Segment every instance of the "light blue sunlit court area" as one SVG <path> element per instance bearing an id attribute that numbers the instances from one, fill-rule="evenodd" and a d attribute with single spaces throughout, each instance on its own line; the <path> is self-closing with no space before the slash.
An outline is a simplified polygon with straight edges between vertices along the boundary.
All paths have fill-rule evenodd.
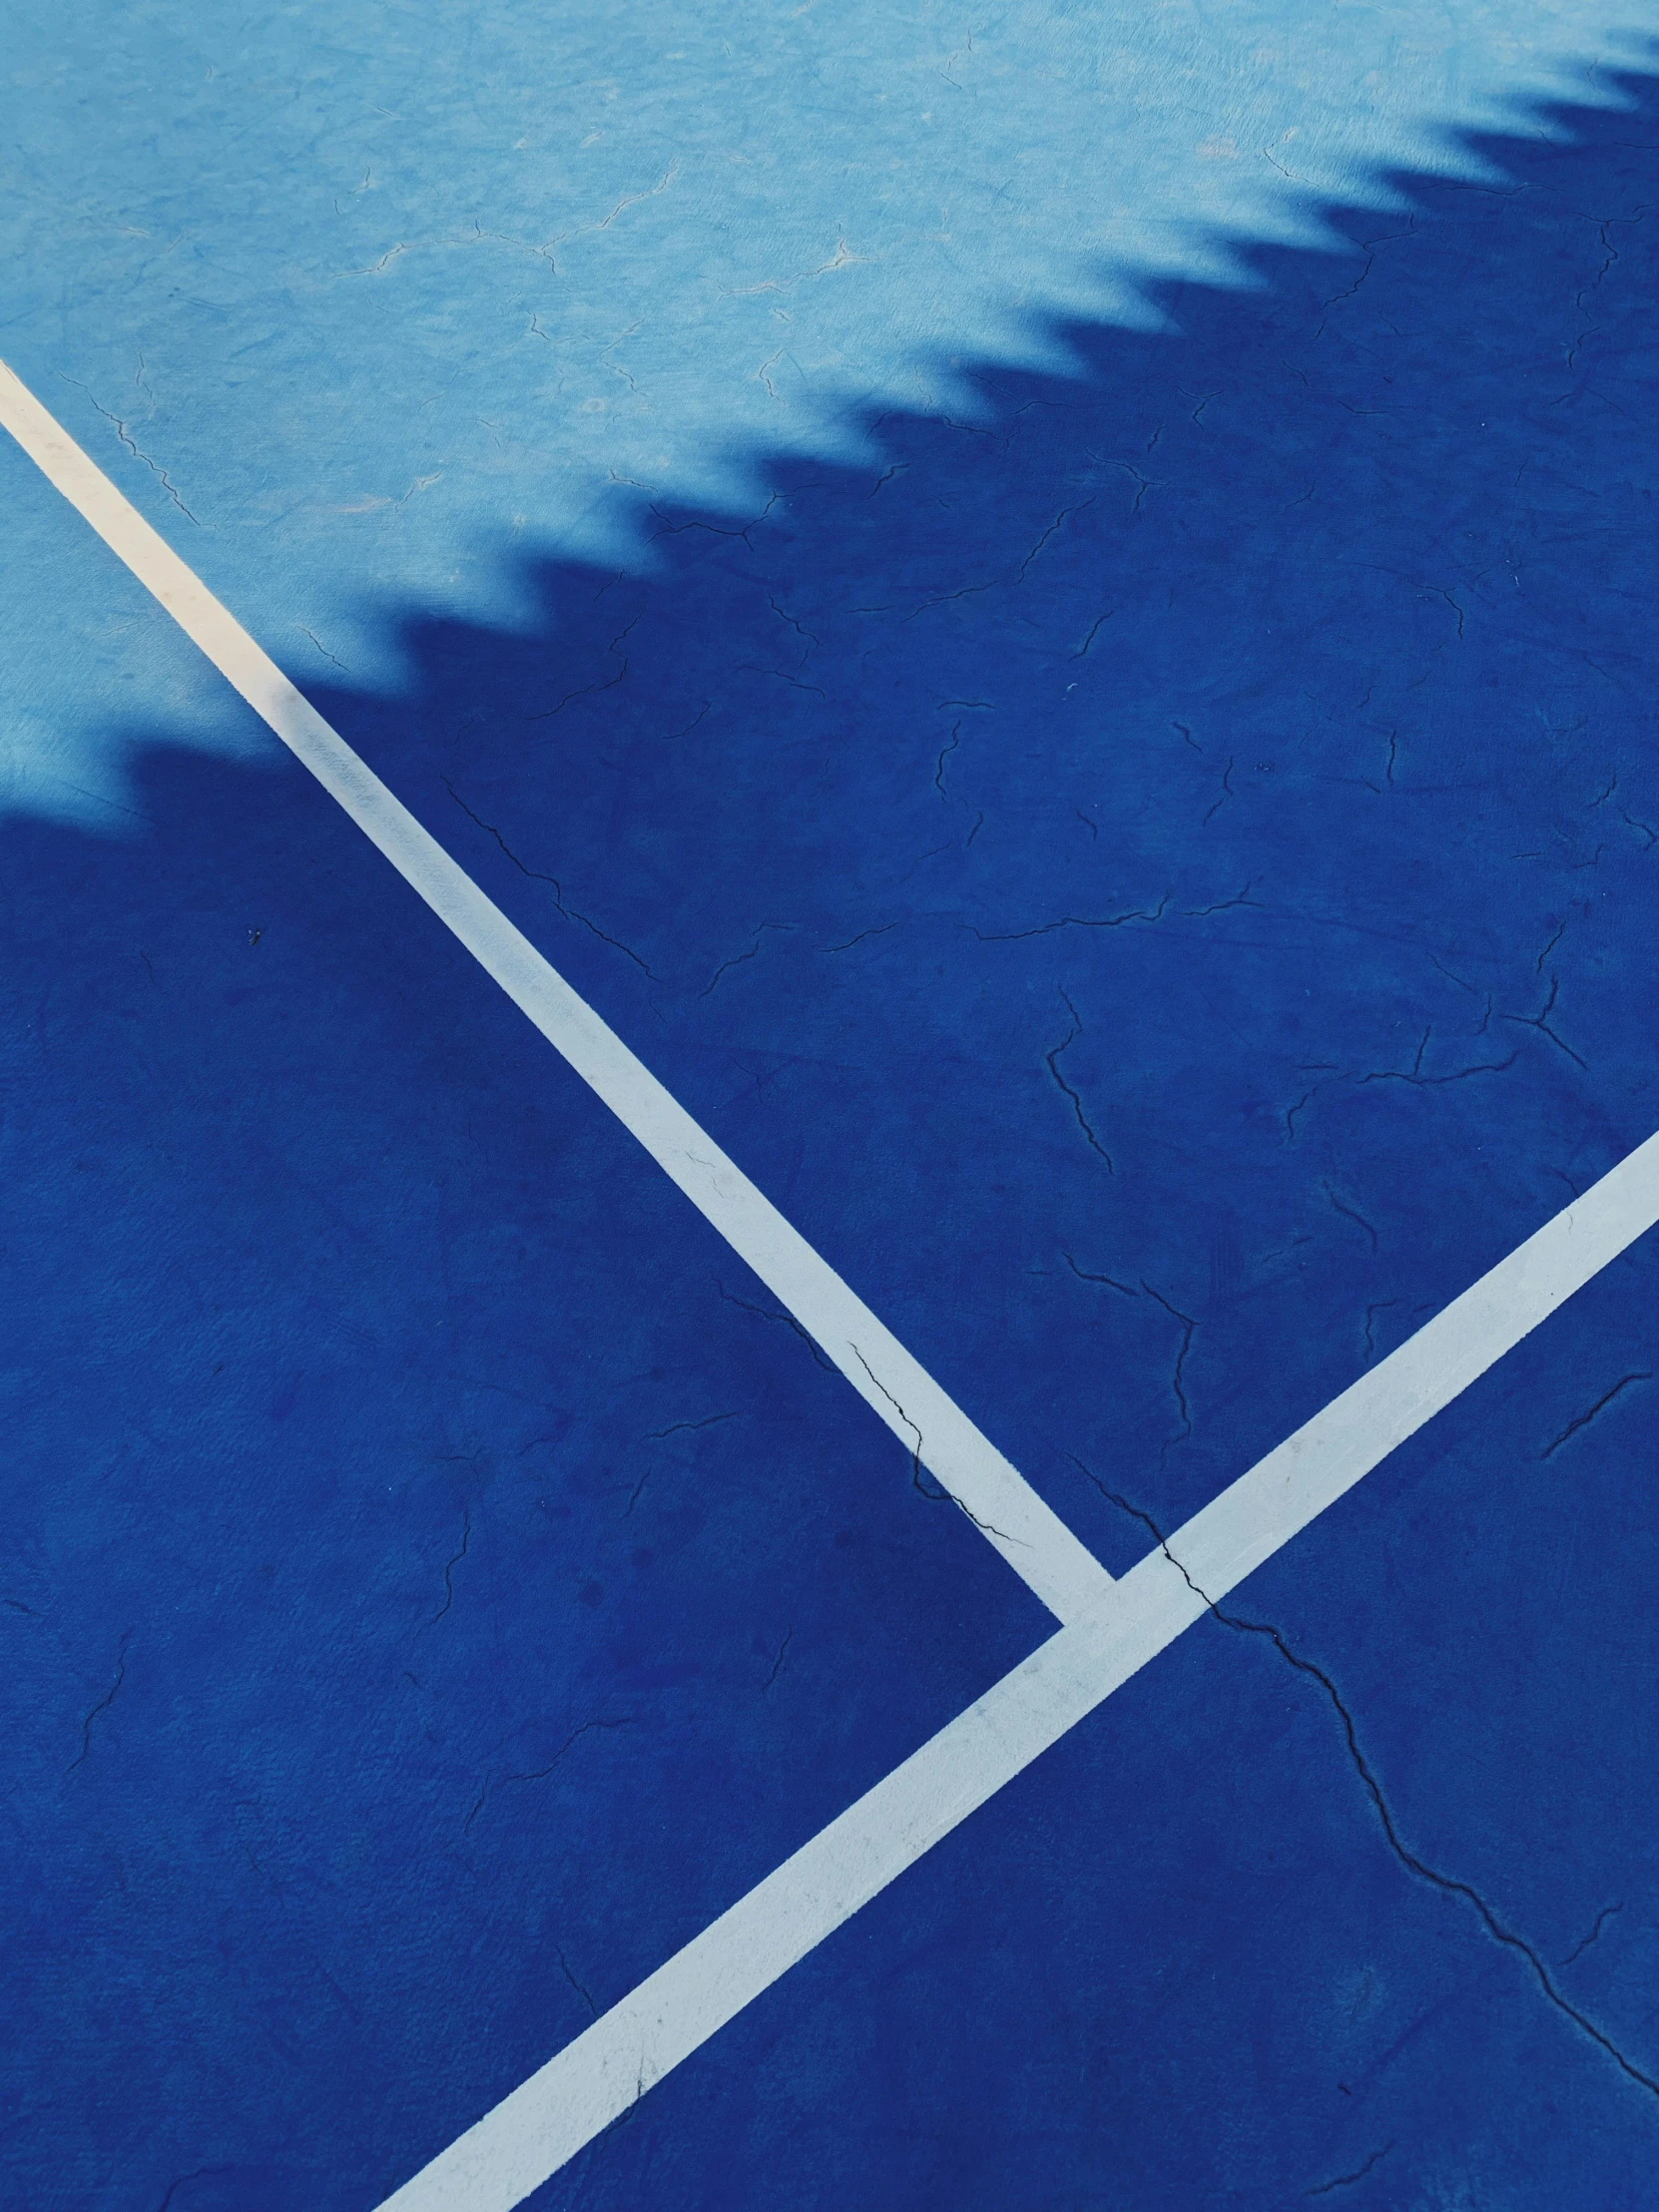
<path id="1" fill-rule="evenodd" d="M 1652 0 L 1150 0 L 959 5 L 15 0 L 0 38 L 0 725 L 3 1856 L 0 2203 L 60 2212 L 1654 2212 L 1659 2162 L 1659 11 Z"/>

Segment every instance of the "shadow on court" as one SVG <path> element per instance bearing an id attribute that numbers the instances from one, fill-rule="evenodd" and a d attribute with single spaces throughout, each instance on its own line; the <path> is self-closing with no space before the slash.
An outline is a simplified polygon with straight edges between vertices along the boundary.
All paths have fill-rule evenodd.
<path id="1" fill-rule="evenodd" d="M 533 628 L 404 621 L 405 691 L 313 693 L 317 705 L 1117 1571 L 1179 1522 L 1659 1124 L 1652 1013 L 1659 855 L 1653 487 L 1659 480 L 1659 130 L 1651 81 L 1629 77 L 1618 109 L 1561 111 L 1480 147 L 1486 182 L 1391 179 L 1387 210 L 1329 209 L 1330 252 L 1250 252 L 1255 289 L 1172 288 L 1162 333 L 1070 327 L 1071 375 L 985 374 L 974 418 L 880 416 L 866 467 L 780 462 L 746 513 L 687 512 L 645 490 L 649 573 L 504 558 Z M 1030 1647 L 1045 1618 L 723 1249 L 297 772 L 207 764 L 155 741 L 130 841 L 11 823 L 15 1408 L 9 1605 L 26 1999 L 11 2010 L 28 2085 L 8 2145 L 30 2205 L 211 2212 L 369 2206 Z M 1478 1918 L 1390 1852 L 1331 1708 L 1267 1646 L 1207 1625 L 845 1932 L 544 2192 L 549 2206 L 1266 2206 L 1645 2205 L 1659 2139 L 1655 1901 L 1651 1455 L 1659 1393 L 1652 1253 L 1640 1248 L 1239 1596 L 1338 1681 L 1401 1835 L 1544 1956 L 1599 2045 Z"/>

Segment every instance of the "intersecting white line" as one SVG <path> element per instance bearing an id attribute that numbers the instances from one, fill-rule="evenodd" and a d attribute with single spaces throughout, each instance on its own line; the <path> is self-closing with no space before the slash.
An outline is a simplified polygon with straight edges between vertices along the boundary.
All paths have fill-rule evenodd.
<path id="1" fill-rule="evenodd" d="M 1040 1755 L 1460 1392 L 1659 1219 L 1659 1135 L 1654 1136 L 1211 1502 L 1078 1619 L 1059 1631 L 392 2194 L 377 2212 L 508 2212 L 800 1959 Z"/>
<path id="2" fill-rule="evenodd" d="M 1659 1136 L 1653 1137 L 1224 1492 L 1117 1584 L 947 1396 L 394 798 L 1 362 L 0 422 L 819 1343 L 908 1450 L 913 1450 L 1048 1607 L 1067 1625 L 384 2201 L 378 2212 L 508 2212 L 798 1960 L 896 1878 L 1474 1381 L 1659 1219 Z"/>
<path id="3" fill-rule="evenodd" d="M 0 423 L 78 511 L 790 1312 L 914 1457 L 919 1460 L 1056 1617 L 1073 1619 L 1113 1584 L 1111 1576 L 947 1394 L 342 740 L 14 374 L 0 361 Z"/>

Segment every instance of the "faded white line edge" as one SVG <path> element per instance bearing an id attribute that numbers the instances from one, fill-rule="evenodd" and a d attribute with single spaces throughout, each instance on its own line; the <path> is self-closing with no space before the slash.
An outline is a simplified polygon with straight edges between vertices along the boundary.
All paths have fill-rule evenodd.
<path id="1" fill-rule="evenodd" d="M 906 1449 L 915 1454 L 1058 1620 L 1073 1619 L 1113 1585 L 1112 1577 L 959 1407 L 365 765 L 8 367 L 0 361 L 0 422 L 65 497 L 810 1335 Z"/>
<path id="2" fill-rule="evenodd" d="M 1139 1562 L 1090 1612 L 1059 1631 L 380 2204 L 377 2212 L 509 2212 L 727 2022 L 1084 1717 L 1419 1428 L 1659 1220 L 1659 1134 L 1651 1138 Z"/>

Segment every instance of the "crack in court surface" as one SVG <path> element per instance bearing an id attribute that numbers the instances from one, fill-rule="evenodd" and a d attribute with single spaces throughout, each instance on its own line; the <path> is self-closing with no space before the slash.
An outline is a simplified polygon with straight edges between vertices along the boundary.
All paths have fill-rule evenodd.
<path id="1" fill-rule="evenodd" d="M 1226 1612 L 1195 1580 L 1151 1515 L 1092 1478 L 1104 1497 L 1147 1528 L 1166 1557 L 1218 1622 L 1233 1631 L 1267 1638 L 1290 1667 L 1317 1682 L 1326 1693 L 1342 1725 L 1353 1764 L 1372 1803 L 1388 1848 L 1412 1877 L 1446 1895 L 1461 1898 L 1473 1907 L 1490 1937 L 1524 1958 L 1548 2001 L 1607 2054 L 1630 2079 L 1659 2099 L 1659 2081 L 1634 2064 L 1602 2030 L 1576 2008 L 1556 1987 L 1538 1950 L 1504 1924 L 1489 1903 L 1470 1885 L 1430 1867 L 1406 1847 L 1380 1783 L 1361 1746 L 1355 1719 L 1329 1673 L 1291 1648 L 1277 1628 Z M 1602 1924 L 1600 1920 L 1580 1950 L 1596 1937 Z"/>

